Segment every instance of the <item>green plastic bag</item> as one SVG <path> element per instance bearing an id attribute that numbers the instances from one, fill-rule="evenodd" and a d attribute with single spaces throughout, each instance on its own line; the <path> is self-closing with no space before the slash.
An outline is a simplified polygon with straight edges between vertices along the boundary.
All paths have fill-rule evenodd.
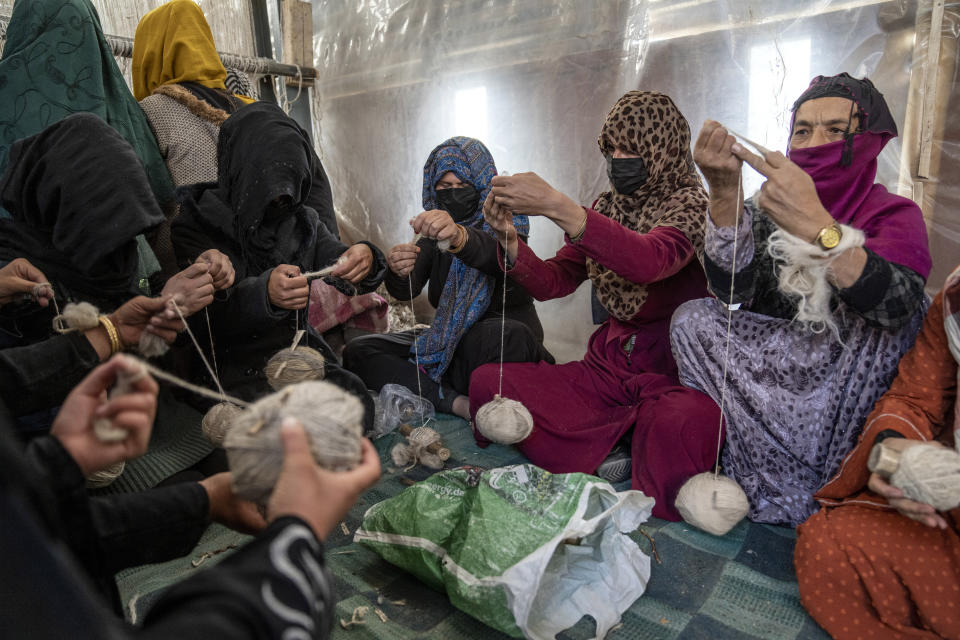
<path id="1" fill-rule="evenodd" d="M 354 539 L 374 550 L 386 560 L 410 572 L 431 587 L 447 593 L 453 605 L 498 630 L 515 637 L 551 638 L 589 614 L 597 621 L 597 636 L 602 638 L 644 590 L 650 575 L 650 560 L 626 534 L 648 519 L 655 501 L 638 491 L 616 492 L 611 485 L 595 477 L 580 473 L 555 475 L 527 463 L 484 471 L 471 467 L 441 472 L 368 509 Z"/>

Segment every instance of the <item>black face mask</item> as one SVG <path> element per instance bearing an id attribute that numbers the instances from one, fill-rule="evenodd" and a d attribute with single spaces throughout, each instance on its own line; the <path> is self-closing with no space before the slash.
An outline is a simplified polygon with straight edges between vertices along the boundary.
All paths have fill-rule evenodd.
<path id="1" fill-rule="evenodd" d="M 643 158 L 613 158 L 607 155 L 607 175 L 616 192 L 622 195 L 631 195 L 646 184 L 648 174 Z"/>
<path id="2" fill-rule="evenodd" d="M 457 188 L 439 189 L 435 191 L 438 206 L 449 213 L 455 222 L 459 223 L 469 219 L 476 213 L 479 203 L 480 194 L 471 184 Z"/>

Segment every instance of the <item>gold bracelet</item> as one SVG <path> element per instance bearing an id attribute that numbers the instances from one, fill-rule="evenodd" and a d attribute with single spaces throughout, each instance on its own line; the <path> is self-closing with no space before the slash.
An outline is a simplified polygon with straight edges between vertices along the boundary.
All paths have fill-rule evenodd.
<path id="1" fill-rule="evenodd" d="M 104 315 L 99 315 L 98 320 L 99 324 L 104 328 L 108 335 L 111 349 L 111 355 L 118 353 L 122 350 L 122 345 L 120 339 L 118 330 L 108 316 Z"/>
<path id="2" fill-rule="evenodd" d="M 584 218 L 576 233 L 569 236 L 571 242 L 575 243 L 579 242 L 582 238 L 585 232 L 587 224 L 587 216 L 586 211 Z"/>
<path id="3" fill-rule="evenodd" d="M 458 224 L 458 240 L 456 246 L 451 245 L 450 249 L 448 249 L 448 253 L 452 253 L 454 254 L 458 253 L 462 250 L 466 243 L 468 239 L 468 233 L 463 225 Z"/>

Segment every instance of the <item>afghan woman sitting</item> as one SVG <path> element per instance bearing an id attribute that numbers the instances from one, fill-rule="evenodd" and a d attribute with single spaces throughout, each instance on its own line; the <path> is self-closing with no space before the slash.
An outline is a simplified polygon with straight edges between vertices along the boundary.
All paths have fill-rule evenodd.
<path id="1" fill-rule="evenodd" d="M 0 102 L 0 176 L 8 167 L 10 147 L 15 141 L 32 136 L 72 114 L 92 113 L 112 127 L 132 146 L 135 156 L 132 162 L 141 163 L 154 196 L 161 205 L 173 202 L 174 196 L 170 178 L 144 116 L 133 98 L 102 31 L 98 14 L 89 0 L 33 0 L 14 3 L 0 62 L 0 83 L 5 98 Z M 132 267 L 138 274 L 137 284 L 140 293 L 150 293 L 148 278 L 160 271 L 160 265 L 147 240 L 140 236 L 138 241 L 139 259 Z M 154 282 L 154 289 L 159 290 L 163 283 Z M 1 209 L 0 217 L 9 217 Z"/>
<path id="2" fill-rule="evenodd" d="M 75 382 L 111 353 L 136 346 L 151 317 L 164 312 L 164 303 L 139 296 L 137 236 L 149 231 L 163 218 L 134 150 L 115 129 L 93 114 L 82 113 L 70 115 L 36 135 L 15 142 L 9 150 L 9 166 L 0 183 L 0 200 L 12 217 L 0 219 L 0 263 L 8 263 L 35 281 L 30 300 L 6 304 L 0 314 L 0 347 L 19 353 L 8 375 L 20 378 L 16 386 L 33 382 L 38 388 L 10 403 L 20 415 L 54 407 L 61 401 L 70 384 L 50 383 L 51 377 Z M 64 309 L 68 302 L 89 302 L 105 315 L 71 336 L 54 336 L 55 308 Z M 208 280 L 188 292 L 191 304 L 205 304 L 213 300 L 213 285 Z M 21 422 L 23 428 L 45 429 L 50 425 L 42 415 L 35 420 Z M 4 393 L 16 388 L 5 384 Z M 9 362 L 5 352 L 3 368 Z"/>
<path id="3" fill-rule="evenodd" d="M 882 442 L 883 448 L 900 452 L 899 465 L 906 464 L 907 449 L 913 461 L 920 447 L 929 449 L 934 442 L 959 450 L 960 404 L 957 400 L 960 353 L 960 268 L 949 277 L 943 291 L 935 299 L 912 349 L 901 360 L 897 377 L 870 414 L 859 443 L 842 462 L 839 473 L 815 494 L 822 508 L 798 529 L 795 563 L 803 607 L 834 637 L 921 638 L 960 638 L 960 509 L 939 512 L 930 504 L 911 499 L 880 472 L 871 473 L 867 466 L 873 446 Z M 960 454 L 954 454 L 948 492 L 948 505 L 937 505 L 943 510 L 960 503 L 957 468 Z M 950 452 L 942 449 L 939 454 L 950 460 Z"/>
<path id="4" fill-rule="evenodd" d="M 233 113 L 253 99 L 227 92 L 225 83 L 227 72 L 219 57 L 210 28 L 200 7 L 191 0 L 172 0 L 142 16 L 136 31 L 132 57 L 132 74 L 134 94 L 145 113 L 176 187 L 217 181 L 217 140 L 221 124 Z M 339 234 L 330 185 L 319 158 L 313 153 L 313 180 L 306 204 L 316 211 L 322 224 L 339 240 Z"/>
<path id="5" fill-rule="evenodd" d="M 521 402 L 533 416 L 533 431 L 518 447 L 536 464 L 554 472 L 593 472 L 622 437 L 632 430 L 632 486 L 655 498 L 654 516 L 679 520 L 674 502 L 678 489 L 688 478 L 713 466 L 719 420 L 718 408 L 690 402 L 694 392 L 681 386 L 669 346 L 668 329 L 671 315 L 680 303 L 704 295 L 705 279 L 696 255 L 702 245 L 702 230 L 707 198 L 690 156 L 690 127 L 670 98 L 659 93 L 632 91 L 622 97 L 607 116 L 598 141 L 606 160 L 613 190 L 602 193 L 591 209 L 582 208 L 532 173 L 496 178 L 484 211 L 507 255 L 510 277 L 540 301 L 569 295 L 587 278 L 595 284 L 599 300 L 611 315 L 590 338 L 585 359 L 561 365 L 522 363 L 504 365 L 501 396 Z M 552 259 L 541 261 L 516 235 L 510 213 L 547 216 L 567 233 L 565 244 Z M 499 366 L 491 363 L 474 371 L 470 387 L 470 404 L 473 414 L 499 392 Z M 484 446 L 488 441 L 478 432 L 477 442 Z"/>
<path id="6" fill-rule="evenodd" d="M 470 418 L 468 394 L 470 377 L 475 368 L 500 359 L 502 316 L 506 316 L 503 332 L 503 358 L 509 362 L 554 361 L 543 345 L 543 330 L 529 293 L 504 278 L 497 260 L 497 243 L 491 228 L 484 223 L 482 205 L 490 189 L 490 182 L 497 172 L 492 156 L 480 140 L 455 136 L 432 150 L 424 167 L 423 210 L 412 222 L 413 231 L 423 236 L 414 244 L 398 244 L 390 250 L 387 260 L 389 269 L 385 281 L 388 292 L 400 301 L 418 295 L 429 280 L 428 300 L 438 310 L 429 330 L 419 334 L 412 330 L 394 334 L 365 336 L 350 341 L 344 351 L 344 366 L 358 374 L 371 389 L 380 390 L 386 383 L 398 383 L 422 394 L 440 411 Z M 526 238 L 529 227 L 527 218 L 518 216 L 514 221 L 521 236 Z M 449 243 L 449 250 L 441 251 L 437 242 Z M 418 375 L 418 363 L 424 375 Z"/>
<path id="7" fill-rule="evenodd" d="M 838 470 L 841 461 L 856 441 L 868 412 L 893 379 L 899 359 L 913 342 L 926 306 L 923 289 L 931 264 L 921 210 L 913 202 L 891 194 L 875 182 L 878 153 L 897 131 L 883 98 L 870 81 L 842 75 L 816 78 L 795 103 L 788 156 L 768 151 L 763 159 L 742 148 L 718 123 L 707 121 L 696 144 L 695 157 L 709 184 L 711 201 L 707 221 L 705 267 L 711 289 L 720 300 L 743 305 L 732 313 L 729 353 L 726 347 L 729 311 L 717 300 L 705 299 L 682 305 L 673 320 L 672 341 L 683 383 L 702 391 L 701 404 L 719 404 L 727 370 L 724 401 L 727 435 L 722 461 L 725 473 L 741 485 L 750 500 L 750 517 L 756 521 L 798 525 L 816 510 L 813 494 Z M 758 196 L 743 204 L 740 182 L 741 158 L 768 178 Z"/>
<path id="8" fill-rule="evenodd" d="M 321 224 L 315 210 L 306 205 L 312 182 L 314 153 L 306 133 L 277 106 L 258 102 L 243 108 L 223 123 L 218 142 L 219 179 L 217 184 L 196 185 L 183 194 L 180 214 L 172 224 L 173 245 L 181 262 L 190 263 L 207 247 L 213 247 L 228 255 L 236 269 L 236 282 L 210 309 L 216 362 L 221 363 L 220 379 L 226 391 L 251 401 L 270 391 L 264 371 L 268 359 L 280 350 L 291 346 L 299 328 L 308 331 L 301 345 L 315 348 L 326 358 L 325 379 L 357 394 L 368 408 L 368 427 L 372 428 L 373 404 L 361 379 L 341 368 L 332 350 L 307 324 L 303 316 L 309 302 L 310 287 L 305 273 L 314 272 L 337 263 L 331 275 L 340 284 L 366 292 L 379 286 L 386 269 L 383 253 L 366 242 L 346 247 Z M 196 324 L 202 336 L 207 326 Z"/>

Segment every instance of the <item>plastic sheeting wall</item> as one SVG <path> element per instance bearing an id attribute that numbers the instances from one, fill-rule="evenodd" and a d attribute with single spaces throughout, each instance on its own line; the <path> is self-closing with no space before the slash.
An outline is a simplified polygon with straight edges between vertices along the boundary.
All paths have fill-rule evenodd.
<path id="1" fill-rule="evenodd" d="M 786 147 L 789 106 L 814 75 L 844 71 L 872 78 L 886 97 L 902 130 L 912 95 L 916 100 L 917 50 L 917 2 L 860 0 L 806 2 L 794 0 L 616 0 L 595 3 L 572 0 L 366 0 L 362 1 L 314 0 L 315 58 L 321 76 L 314 94 L 314 125 L 320 151 L 334 185 L 335 198 L 347 236 L 368 237 L 386 248 L 412 238 L 407 221 L 421 210 L 422 166 L 431 148 L 451 135 L 471 135 L 485 141 L 503 172 L 535 171 L 577 201 L 588 205 L 608 185 L 595 141 L 607 110 L 624 91 L 635 88 L 663 91 L 672 96 L 691 124 L 695 136 L 705 118 L 715 119 L 776 150 Z M 538 304 L 550 347 L 562 360 L 581 357 L 591 331 L 587 285 L 566 299 Z M 960 259 L 957 206 L 943 206 L 960 197 L 960 188 L 925 190 L 938 266 L 930 285 L 938 289 L 949 266 Z M 880 179 L 893 191 L 909 196 L 914 193 L 909 166 L 901 174 L 902 146 L 900 138 L 890 143 L 880 159 Z M 531 245 L 540 257 L 550 257 L 562 243 L 562 232 L 545 219 L 534 220 Z M 935 136 L 936 148 L 960 173 L 956 118 Z M 747 192 L 760 186 L 760 178 L 747 169 Z M 921 21 L 925 10 L 929 26 L 929 3 L 920 3 Z M 949 90 L 955 78 L 943 80 Z"/>

